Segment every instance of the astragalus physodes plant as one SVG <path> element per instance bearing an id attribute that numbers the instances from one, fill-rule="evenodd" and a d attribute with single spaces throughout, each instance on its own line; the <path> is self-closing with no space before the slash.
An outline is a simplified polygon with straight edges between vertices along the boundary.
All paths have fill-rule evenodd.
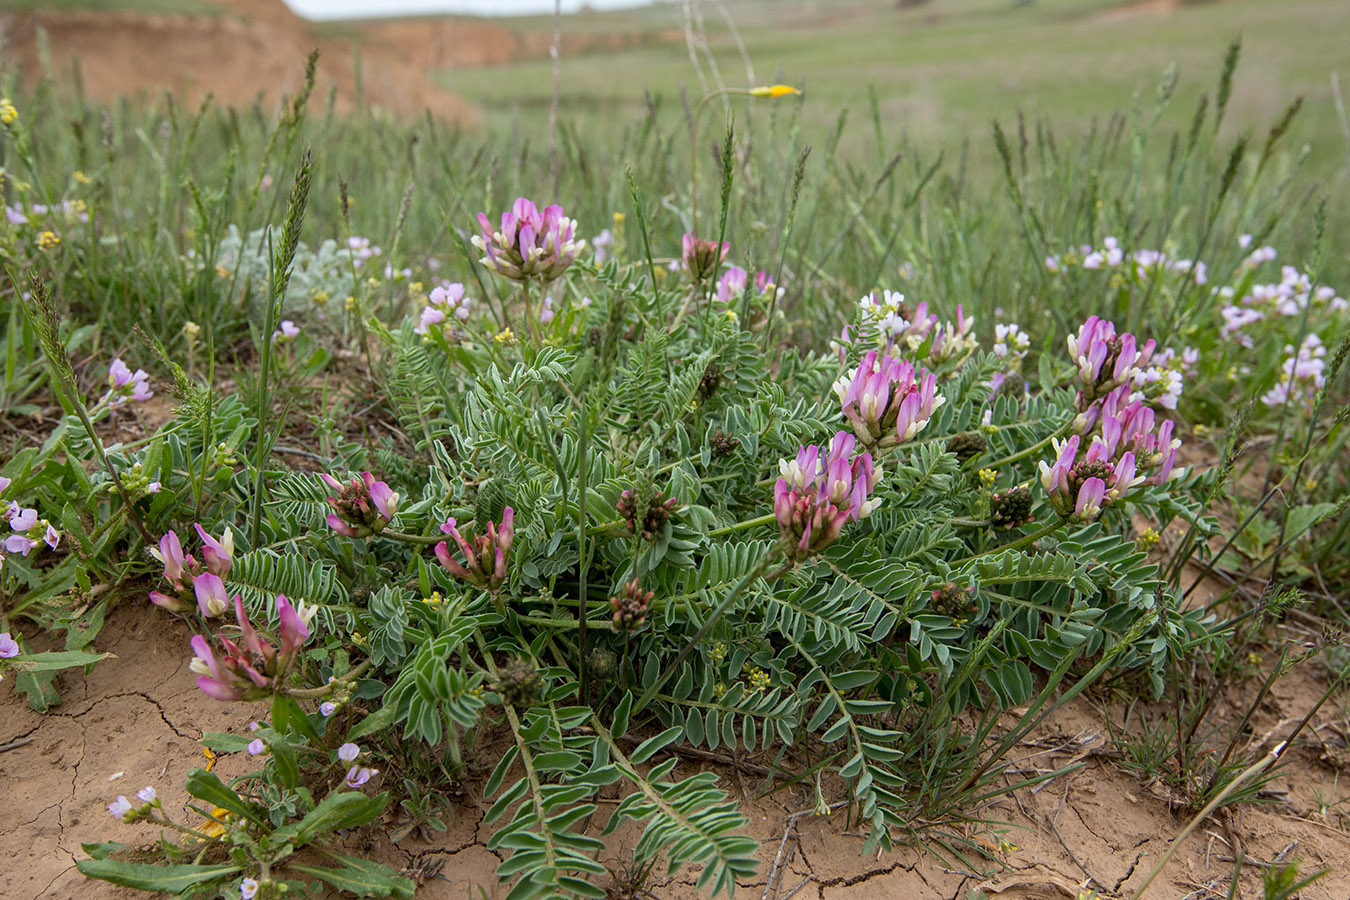
<path id="1" fill-rule="evenodd" d="M 778 279 L 724 267 L 727 247 L 643 233 L 641 245 L 687 262 L 682 274 L 613 249 L 598 263 L 563 210 L 520 199 L 500 218 L 479 217 L 480 277 L 443 285 L 397 330 L 377 329 L 392 409 L 417 443 L 416 458 L 355 454 L 329 472 L 273 479 L 264 549 L 242 554 L 201 528 L 201 564 L 173 533 L 159 545 L 165 576 L 153 600 L 204 625 L 234 616 L 192 640 L 200 688 L 223 702 L 272 701 L 272 717 L 248 752 L 267 753 L 268 765 L 233 801 L 285 832 L 340 801 L 369 819 L 361 786 L 399 784 L 430 823 L 414 772 L 478 779 L 511 897 L 605 896 L 604 836 L 636 820 L 635 865 L 698 866 L 701 886 L 727 895 L 756 871 L 758 842 L 740 832 L 746 820 L 712 771 L 680 772 L 686 749 L 760 755 L 775 781 L 817 812 L 844 806 L 875 849 L 930 832 L 959 852 L 979 852 L 950 825 L 1006 789 L 1000 758 L 1046 712 L 1111 668 L 1139 667 L 1156 677 L 1169 653 L 1206 639 L 1206 621 L 1179 609 L 1132 535 L 1139 512 L 1160 523 L 1194 511 L 1171 422 L 1135 384 L 1155 345 L 1094 316 L 1060 341 L 1068 352 L 1030 384 L 1020 370 L 1027 336 L 1004 324 L 985 342 L 963 309 L 935 311 L 890 292 L 866 296 L 836 342 L 816 353 L 773 343 Z M 205 881 L 276 892 L 278 856 L 248 851 Z M 266 552 L 299 581 L 281 597 L 252 594 Z M 359 738 L 380 763 L 330 778 Z M 229 818 L 241 844 L 265 842 L 265 828 Z M 994 730 L 999 712 L 1027 705 L 1014 730 Z M 122 817 L 154 819 L 153 809 L 127 807 Z"/>

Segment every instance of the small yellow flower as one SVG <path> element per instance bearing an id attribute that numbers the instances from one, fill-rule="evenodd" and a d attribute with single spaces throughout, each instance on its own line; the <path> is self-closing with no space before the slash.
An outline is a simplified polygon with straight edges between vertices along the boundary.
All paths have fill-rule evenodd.
<path id="1" fill-rule="evenodd" d="M 978 476 L 983 486 L 987 488 L 992 486 L 1000 473 L 996 469 L 982 468 L 978 472 Z"/>
<path id="2" fill-rule="evenodd" d="M 968 623 L 968 618 L 964 617 L 961 617 L 953 619 L 953 626 L 959 629 L 964 628 Z"/>
<path id="3" fill-rule="evenodd" d="M 620 212 L 614 212 L 612 216 L 613 225 L 618 226 L 622 225 L 626 218 L 624 213 Z"/>
<path id="4" fill-rule="evenodd" d="M 40 249 L 45 251 L 53 248 L 60 243 L 60 237 L 50 230 L 46 230 L 41 233 L 38 239 L 38 245 Z"/>
<path id="5" fill-rule="evenodd" d="M 1161 536 L 1159 530 L 1148 526 L 1140 535 L 1137 540 L 1137 544 L 1145 549 L 1150 548 L 1158 543 Z"/>
<path id="6" fill-rule="evenodd" d="M 210 748 L 204 747 L 203 749 L 203 753 L 207 761 L 206 770 L 209 773 L 213 768 L 217 759 L 216 755 Z"/>
<path id="7" fill-rule="evenodd" d="M 1203 423 L 1196 423 L 1192 429 L 1193 432 L 1196 437 L 1205 438 L 1211 433 L 1211 428 Z"/>
<path id="8" fill-rule="evenodd" d="M 92 183 L 92 179 L 82 170 L 77 169 L 72 174 L 73 179 L 77 184 L 87 185 Z"/>
<path id="9" fill-rule="evenodd" d="M 351 632 L 351 640 L 359 646 L 366 646 L 367 642 L 366 637 L 359 632 Z"/>
<path id="10" fill-rule="evenodd" d="M 762 669 L 756 667 L 751 670 L 749 676 L 750 688 L 755 691 L 760 691 L 766 689 L 770 683 L 770 676 Z"/>
<path id="11" fill-rule="evenodd" d="M 719 699 L 727 692 L 728 688 L 726 684 L 721 682 L 716 682 L 714 688 L 714 696 Z"/>
<path id="12" fill-rule="evenodd" d="M 357 308 L 357 302 L 354 296 L 345 297 L 344 306 L 347 311 L 355 311 Z"/>
<path id="13" fill-rule="evenodd" d="M 494 342 L 501 344 L 514 344 L 517 338 L 509 326 L 501 332 L 493 336 Z"/>
<path id="14" fill-rule="evenodd" d="M 802 92 L 798 88 L 783 84 L 776 84 L 768 86 L 760 86 L 752 88 L 750 92 L 751 96 L 777 99 L 786 96 L 793 95 L 800 96 Z"/>
<path id="15" fill-rule="evenodd" d="M 732 322 L 738 322 L 739 318 L 738 314 L 732 309 L 727 309 L 725 313 L 728 320 Z"/>
<path id="16" fill-rule="evenodd" d="M 0 123 L 6 125 L 10 125 L 18 119 L 18 111 L 9 98 L 0 98 Z"/>
<path id="17" fill-rule="evenodd" d="M 312 295 L 312 301 L 317 305 L 321 305 L 327 302 L 330 298 L 329 292 L 324 291 L 315 291 Z"/>
<path id="18" fill-rule="evenodd" d="M 420 294 L 423 290 L 424 287 L 422 281 L 413 281 L 408 286 L 409 294 Z"/>
<path id="19" fill-rule="evenodd" d="M 728 651 L 728 647 L 726 643 L 721 641 L 714 641 L 709 648 L 709 655 L 714 662 L 720 663 L 725 657 Z"/>
<path id="20" fill-rule="evenodd" d="M 1302 486 L 1305 493 L 1310 493 L 1318 487 L 1319 482 L 1311 477 L 1307 477 Z"/>
<path id="21" fill-rule="evenodd" d="M 1108 283 L 1108 289 L 1114 290 L 1118 289 L 1124 285 L 1124 276 L 1118 272 L 1112 275 Z"/>
<path id="22" fill-rule="evenodd" d="M 367 285 L 372 288 L 378 287 L 381 283 L 379 279 L 372 276 L 367 279 Z"/>
<path id="23" fill-rule="evenodd" d="M 1261 655 L 1253 651 L 1248 653 L 1248 661 L 1252 666 L 1260 666 L 1263 660 Z"/>
<path id="24" fill-rule="evenodd" d="M 226 832 L 226 820 L 230 811 L 217 806 L 212 809 L 208 822 L 197 828 L 198 832 L 209 837 L 220 837 Z"/>
<path id="25" fill-rule="evenodd" d="M 437 591 L 426 597 L 422 597 L 422 602 L 433 606 L 441 604 L 445 598 Z"/>

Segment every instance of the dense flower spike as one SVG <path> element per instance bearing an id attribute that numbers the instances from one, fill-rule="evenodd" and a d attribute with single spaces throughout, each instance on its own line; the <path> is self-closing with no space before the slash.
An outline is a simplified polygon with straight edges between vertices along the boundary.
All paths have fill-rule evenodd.
<path id="1" fill-rule="evenodd" d="M 616 504 L 616 509 L 628 524 L 629 531 L 634 534 L 641 534 L 644 540 L 653 541 L 662 531 L 671 514 L 679 504 L 677 498 L 664 499 L 662 491 L 650 492 L 643 501 L 639 489 L 624 490 Z"/>
<path id="2" fill-rule="evenodd" d="M 990 520 L 993 527 L 1005 530 L 1031 523 L 1034 519 L 1032 512 L 1034 503 L 1030 489 L 1024 485 L 1018 485 L 990 495 Z"/>
<path id="3" fill-rule="evenodd" d="M 442 326 L 447 320 L 447 314 L 453 314 L 460 322 L 467 321 L 470 316 L 471 301 L 466 297 L 463 283 L 443 281 L 430 291 L 428 298 L 428 305 L 422 309 L 418 323 L 414 328 L 414 332 L 421 335 L 428 335 L 433 326 Z"/>
<path id="4" fill-rule="evenodd" d="M 1156 344 L 1151 338 L 1141 347 L 1137 347 L 1134 335 L 1128 333 L 1117 335 L 1114 323 L 1091 315 L 1079 329 L 1077 335 L 1070 335 L 1066 340 L 1070 355 L 1077 365 L 1082 385 L 1078 399 L 1078 410 L 1085 411 L 1092 402 L 1109 393 L 1121 385 L 1130 383 L 1148 363 Z"/>
<path id="5" fill-rule="evenodd" d="M 612 596 L 609 601 L 613 612 L 612 629 L 616 632 L 624 633 L 634 631 L 643 625 L 651 602 L 655 592 L 642 590 L 639 582 L 636 578 L 626 583 L 622 596 Z"/>
<path id="6" fill-rule="evenodd" d="M 585 241 L 576 237 L 576 222 L 565 216 L 561 206 L 549 205 L 541 213 L 533 202 L 523 197 L 516 199 L 511 210 L 502 214 L 499 229 L 495 230 L 486 214 L 478 213 L 481 235 L 473 236 L 472 243 L 486 255 L 479 261 L 497 273 L 512 280 L 550 282 L 561 276 L 585 245 Z"/>
<path id="7" fill-rule="evenodd" d="M 109 409 L 116 409 L 128 402 L 142 402 L 151 398 L 153 393 L 148 386 L 148 375 L 140 369 L 133 371 L 118 357 L 111 362 L 108 379 L 109 389 L 102 399 Z"/>
<path id="8" fill-rule="evenodd" d="M 872 350 L 865 355 L 859 367 L 838 380 L 834 386 L 845 415 L 859 440 L 869 450 L 888 450 L 908 441 L 925 428 L 936 410 L 945 402 L 945 398 L 936 392 L 936 375 L 903 360 L 886 355 L 878 359 L 878 351 Z"/>
<path id="9" fill-rule="evenodd" d="M 1176 453 L 1181 444 L 1180 438 L 1173 438 L 1174 424 L 1170 419 L 1159 422 L 1156 412 L 1131 393 L 1129 386 L 1122 386 L 1104 399 L 1100 405 L 1100 414 L 1097 424 L 1100 436 L 1095 439 L 1104 445 L 1107 458 L 1118 459 L 1127 451 L 1133 453 L 1137 471 L 1149 483 L 1162 484 L 1182 473 L 1174 468 Z"/>
<path id="10" fill-rule="evenodd" d="M 691 280 L 696 283 L 701 283 L 715 275 L 729 251 L 729 243 L 725 242 L 719 243 L 698 237 L 692 233 L 684 233 L 682 240 L 682 257 L 685 269 Z"/>
<path id="11" fill-rule="evenodd" d="M 227 576 L 233 564 L 234 543 L 231 529 L 227 527 L 218 541 L 209 535 L 200 524 L 194 523 L 194 527 L 202 543 L 203 566 L 193 555 L 185 554 L 177 533 L 171 529 L 161 537 L 158 548 L 148 552 L 164 566 L 163 576 L 172 588 L 172 594 L 152 590 L 149 595 L 152 602 L 172 612 L 181 612 L 196 602 L 204 615 L 218 614 L 221 610 L 208 614 L 202 604 L 204 590 L 209 597 L 219 600 L 224 597 L 224 586 L 209 585 L 194 591 L 195 582 L 204 574 L 212 575 L 218 582 Z"/>
<path id="12" fill-rule="evenodd" d="M 218 657 L 204 635 L 196 635 L 189 641 L 195 655 L 189 667 L 196 674 L 199 689 L 214 699 L 225 701 L 256 699 L 272 692 L 280 686 L 301 647 L 310 636 L 308 624 L 316 611 L 302 603 L 293 604 L 284 596 L 278 595 L 275 602 L 279 622 L 276 647 L 260 637 L 247 616 L 240 595 L 234 595 L 233 604 L 240 634 L 239 643 L 217 635 L 224 652 Z M 207 574 L 197 579 L 198 583 L 215 576 Z"/>
<path id="13" fill-rule="evenodd" d="M 1105 506 L 1120 499 L 1134 486 L 1142 482 L 1144 478 L 1137 476 L 1134 452 L 1127 450 L 1113 463 L 1107 443 L 1100 438 L 1094 439 L 1080 461 L 1078 455 L 1081 437 L 1073 434 L 1067 441 L 1055 441 L 1056 458 L 1054 464 L 1040 463 L 1040 479 L 1052 506 L 1064 518 L 1085 522 L 1095 519 Z"/>
<path id="14" fill-rule="evenodd" d="M 822 448 L 814 445 L 800 447 L 795 461 L 780 460 L 780 477 L 775 485 L 774 510 L 785 551 L 790 559 L 798 560 L 819 552 L 836 540 L 847 522 L 860 520 L 870 515 L 880 501 L 868 498 L 881 478 L 881 468 L 874 465 L 871 454 L 865 452 L 853 457 L 856 441 L 853 435 L 842 431 L 836 433 L 822 461 Z"/>
<path id="15" fill-rule="evenodd" d="M 329 474 L 323 473 L 317 476 L 338 495 L 326 498 L 335 511 L 326 517 L 327 524 L 338 534 L 348 537 L 364 537 L 381 532 L 389 525 L 397 511 L 400 495 L 392 490 L 385 482 L 376 480 L 369 471 L 363 472 L 360 479 L 354 478 L 345 485 Z"/>
<path id="16" fill-rule="evenodd" d="M 463 565 L 453 557 L 446 541 L 440 541 L 433 550 L 440 564 L 454 576 L 482 589 L 496 591 L 506 579 L 506 559 L 512 543 L 514 534 L 513 524 L 514 510 L 507 505 L 500 523 L 489 523 L 486 534 L 472 535 L 472 542 L 461 535 L 453 517 L 440 526 L 443 532 L 450 535 L 465 558 Z"/>

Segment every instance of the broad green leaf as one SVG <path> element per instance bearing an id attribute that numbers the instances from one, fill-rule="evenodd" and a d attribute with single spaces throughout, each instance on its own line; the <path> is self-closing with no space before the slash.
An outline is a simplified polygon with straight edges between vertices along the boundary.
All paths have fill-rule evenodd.
<path id="1" fill-rule="evenodd" d="M 388 867 L 376 862 L 329 852 L 329 855 L 340 863 L 339 867 L 318 866 L 291 864 L 288 868 L 320 879 L 336 889 L 350 892 L 360 897 L 394 897 L 400 900 L 411 900 L 416 887 L 411 880 L 398 875 Z"/>
<path id="2" fill-rule="evenodd" d="M 135 889 L 176 894 L 196 885 L 229 877 L 242 871 L 243 867 L 238 865 L 226 865 L 204 866 L 185 864 L 175 865 L 159 865 L 125 862 L 108 859 L 76 860 L 76 867 L 84 875 Z"/>
<path id="3" fill-rule="evenodd" d="M 253 805 L 242 800 L 237 793 L 229 788 L 215 775 L 203 769 L 195 769 L 189 772 L 186 782 L 186 789 L 192 796 L 245 818 L 259 825 L 264 824 L 264 820 Z"/>

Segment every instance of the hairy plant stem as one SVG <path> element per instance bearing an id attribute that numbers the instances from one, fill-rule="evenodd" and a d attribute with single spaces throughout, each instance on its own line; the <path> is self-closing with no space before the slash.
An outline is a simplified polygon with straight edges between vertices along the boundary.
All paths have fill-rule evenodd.
<path id="1" fill-rule="evenodd" d="M 742 531 L 764 525 L 770 524 L 776 521 L 776 516 L 773 512 L 763 515 L 709 531 L 707 537 L 717 537 Z"/>
<path id="2" fill-rule="evenodd" d="M 335 688 L 355 681 L 369 669 L 373 663 L 373 659 L 367 658 L 346 673 L 328 684 L 317 688 L 307 689 L 288 689 L 283 691 L 284 694 L 293 698 L 304 699 L 315 699 L 330 696 Z"/>
<path id="3" fill-rule="evenodd" d="M 398 531 L 391 529 L 386 529 L 377 533 L 378 535 L 413 544 L 426 545 L 433 545 L 442 542 L 445 538 L 442 536 L 428 535 L 417 535 Z"/>

